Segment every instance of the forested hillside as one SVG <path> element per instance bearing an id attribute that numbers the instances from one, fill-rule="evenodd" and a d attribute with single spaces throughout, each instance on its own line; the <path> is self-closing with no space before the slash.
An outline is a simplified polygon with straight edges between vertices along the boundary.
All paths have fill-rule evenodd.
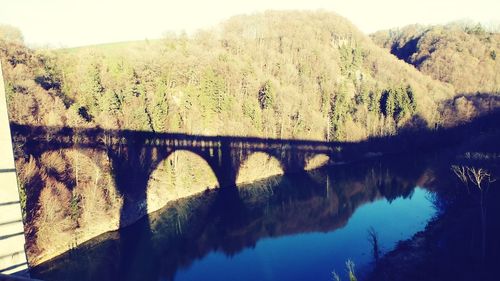
<path id="1" fill-rule="evenodd" d="M 83 126 L 207 134 L 249 135 L 284 138 L 298 138 L 340 140 L 360 140 L 372 135 L 395 134 L 396 128 L 408 125 L 413 115 L 418 115 L 432 125 L 440 120 L 436 110 L 438 101 L 453 96 L 453 89 L 436 82 L 393 58 L 377 47 L 346 20 L 332 13 L 320 12 L 268 12 L 263 14 L 234 17 L 213 30 L 201 31 L 192 37 L 173 36 L 157 41 L 117 44 L 65 50 L 33 51 L 17 43 L 2 43 L 2 58 L 8 87 L 12 121 L 27 124 Z"/>
<path id="2" fill-rule="evenodd" d="M 444 122 L 442 105 L 456 95 L 453 86 L 434 80 L 377 46 L 345 19 L 333 13 L 321 12 L 268 12 L 259 14 L 234 17 L 211 30 L 200 31 L 193 36 L 174 35 L 158 40 L 52 50 L 34 50 L 24 46 L 21 33 L 11 27 L 0 27 L 0 57 L 4 73 L 11 122 L 45 127 L 64 126 L 75 128 L 98 127 L 117 130 L 121 129 L 211 135 L 253 136 L 293 139 L 340 140 L 359 141 L 372 136 L 395 135 L 402 129 L 431 127 Z M 122 199 L 116 189 L 109 160 L 104 152 L 81 153 L 76 149 L 46 152 L 40 155 L 24 155 L 21 144 L 16 144 L 16 161 L 25 219 L 30 263 L 36 264 L 65 251 L 77 243 L 118 227 Z M 169 201 L 217 186 L 217 181 L 205 162 L 188 153 L 176 152 L 161 164 L 148 181 L 147 201 L 137 205 L 149 212 L 156 210 Z M 238 183 L 279 173 L 277 161 L 266 155 L 257 155 L 244 163 Z"/>
<path id="3" fill-rule="evenodd" d="M 454 23 L 443 26 L 425 26 L 413 25 L 398 29 L 377 32 L 371 36 L 375 43 L 390 50 L 390 52 L 399 58 L 411 64 L 424 73 L 429 75 L 438 80 L 452 84 L 460 94 L 467 94 L 479 92 L 484 93 L 500 93 L 500 57 L 496 57 L 500 52 L 500 33 L 488 30 L 479 24 L 475 25 Z"/>

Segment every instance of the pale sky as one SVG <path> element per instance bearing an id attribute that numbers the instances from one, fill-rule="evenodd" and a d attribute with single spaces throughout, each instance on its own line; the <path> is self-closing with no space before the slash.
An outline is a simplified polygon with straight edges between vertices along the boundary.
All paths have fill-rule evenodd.
<path id="1" fill-rule="evenodd" d="M 38 47 L 46 45 L 53 47 L 68 47 L 111 42 L 160 38 L 167 31 L 185 31 L 189 33 L 201 28 L 209 28 L 234 15 L 251 13 L 273 9 L 277 10 L 290 9 L 313 10 L 321 9 L 335 12 L 347 18 L 365 33 L 416 23 L 431 24 L 467 19 L 484 22 L 500 22 L 500 0 L 418 0 L 414 1 L 402 0 L 247 0 L 241 1 L 215 0 L 84 0 L 0 0 L 0 24 L 10 24 L 22 30 L 27 45 Z"/>

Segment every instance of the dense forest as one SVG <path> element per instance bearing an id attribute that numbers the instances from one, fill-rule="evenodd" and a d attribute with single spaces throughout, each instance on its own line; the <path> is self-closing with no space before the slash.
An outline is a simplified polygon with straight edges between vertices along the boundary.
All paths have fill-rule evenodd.
<path id="1" fill-rule="evenodd" d="M 360 140 L 373 135 L 394 134 L 398 128 L 411 124 L 412 116 L 417 115 L 432 125 L 440 119 L 436 112 L 439 101 L 454 96 L 453 88 L 434 81 L 384 52 L 346 20 L 334 14 L 323 12 L 269 12 L 264 14 L 234 17 L 213 30 L 201 31 L 193 36 L 168 36 L 162 40 L 118 44 L 62 50 L 31 50 L 16 42 L 3 42 L 2 52 L 12 121 L 23 124 L 62 125 L 77 127 L 100 126 L 106 128 L 177 132 L 203 134 L 249 135 L 282 138 L 299 138 L 329 140 Z"/>
<path id="2" fill-rule="evenodd" d="M 500 93 L 500 58 L 496 57 L 500 50 L 500 34 L 479 24 L 457 22 L 441 26 L 429 26 L 413 25 L 398 29 L 376 32 L 370 36 L 376 44 L 388 49 L 399 58 L 413 65 L 422 72 L 431 76 L 436 79 L 453 85 L 458 93 L 469 94 L 478 92 L 485 93 Z"/>
<path id="3" fill-rule="evenodd" d="M 95 128 L 160 132 L 177 132 L 200 135 L 255 136 L 269 138 L 354 141 L 361 141 L 374 136 L 391 136 L 408 129 L 436 128 L 470 120 L 481 110 L 490 110 L 460 94 L 472 92 L 497 92 L 499 87 L 481 81 L 499 72 L 492 70 L 482 76 L 476 71 L 467 73 L 477 81 L 463 86 L 461 78 L 445 79 L 432 73 L 432 54 L 428 62 L 413 54 L 400 60 L 376 44 L 345 19 L 331 12 L 266 12 L 260 14 L 237 16 L 212 29 L 200 31 L 193 35 L 171 34 L 162 39 L 65 49 L 32 49 L 26 46 L 19 31 L 9 26 L 0 26 L 0 59 L 2 64 L 11 123 L 50 127 Z M 117 228 L 122 199 L 115 189 L 110 164 L 104 153 L 96 152 L 90 157 L 72 149 L 48 152 L 38 156 L 23 154 L 22 144 L 16 144 L 16 162 L 28 236 L 28 249 L 31 264 L 36 264 L 98 234 Z M 216 186 L 216 179 L 201 160 L 180 151 L 158 168 L 149 181 L 147 203 L 148 212 L 161 208 L 166 202 Z M 258 155 L 242 167 L 248 170 L 237 182 L 245 182 L 280 172 L 275 160 L 265 155 Z M 485 33 L 480 35 L 463 32 L 484 47 L 470 46 L 489 62 L 484 71 L 498 66 L 492 47 L 500 41 L 497 34 Z M 410 36 L 390 37 L 380 33 L 372 37 L 378 44 L 403 46 Z M 457 55 L 467 62 L 469 46 Z M 95 161 L 108 168 L 100 171 Z M 421 38 L 427 33 L 419 30 Z"/>

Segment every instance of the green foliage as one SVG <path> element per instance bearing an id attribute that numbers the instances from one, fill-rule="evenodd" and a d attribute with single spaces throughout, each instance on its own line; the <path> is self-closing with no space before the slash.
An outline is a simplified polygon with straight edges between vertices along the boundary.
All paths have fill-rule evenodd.
<path id="1" fill-rule="evenodd" d="M 206 109 L 212 111 L 208 114 L 215 113 L 220 113 L 227 110 L 229 105 L 228 100 L 228 94 L 226 90 L 225 80 L 212 69 L 210 69 L 204 73 L 202 80 L 200 84 L 202 99 L 206 103 L 205 105 Z"/>
<path id="2" fill-rule="evenodd" d="M 22 214 L 23 220 L 27 219 L 26 218 L 27 212 L 26 208 L 27 200 L 26 188 L 25 184 L 19 176 L 18 181 L 18 187 L 19 193 L 20 203 Z"/>
<path id="3" fill-rule="evenodd" d="M 259 130 L 260 132 L 262 125 L 262 118 L 261 111 L 259 107 L 259 103 L 255 100 L 249 98 L 244 100 L 242 106 L 243 115 L 251 119 L 253 127 Z"/>
<path id="4" fill-rule="evenodd" d="M 58 71 L 55 65 L 54 58 L 47 57 L 41 56 L 40 59 L 42 62 L 44 67 L 42 72 L 41 70 L 35 81 L 41 85 L 44 89 L 56 89 L 56 90 L 60 88 L 61 82 Z"/>
<path id="5" fill-rule="evenodd" d="M 355 101 L 357 105 L 367 105 L 369 104 L 370 96 L 370 92 L 369 88 L 367 84 L 362 82 L 358 88 L 355 98 Z"/>
<path id="6" fill-rule="evenodd" d="M 13 86 L 11 82 L 6 81 L 5 86 L 4 84 L 6 98 L 8 102 L 11 101 L 14 96 L 15 92 L 14 85 Z"/>
<path id="7" fill-rule="evenodd" d="M 103 111 L 112 114 L 117 114 L 121 109 L 121 102 L 118 96 L 115 92 L 110 90 L 106 90 L 102 96 L 99 102 L 100 108 Z"/>
<path id="8" fill-rule="evenodd" d="M 334 140 L 338 140 L 342 138 L 344 134 L 344 124 L 347 116 L 346 116 L 349 110 L 349 103 L 347 97 L 347 89 L 345 85 L 341 85 L 331 101 L 330 108 L 329 120 L 330 124 L 330 136 L 332 136 Z"/>
<path id="9" fill-rule="evenodd" d="M 271 81 L 268 80 L 261 86 L 258 93 L 258 97 L 260 108 L 263 110 L 273 107 L 275 102 L 275 91 Z"/>
<path id="10" fill-rule="evenodd" d="M 395 117 L 396 99 L 397 92 L 393 89 L 383 90 L 381 97 L 380 102 L 381 113 L 383 114 L 387 117 Z"/>
<path id="11" fill-rule="evenodd" d="M 135 69 L 133 69 L 127 82 L 121 98 L 119 97 L 123 119 L 122 120 L 126 127 L 135 129 L 136 130 L 153 130 L 153 123 L 149 109 L 150 106 L 146 91 L 146 86 L 142 83 L 141 78 Z"/>
<path id="12" fill-rule="evenodd" d="M 416 110 L 416 102 L 414 94 L 412 87 L 408 85 L 406 89 L 402 87 L 394 87 L 383 91 L 381 96 L 380 103 L 381 112 L 384 116 L 393 118 L 395 121 L 399 122 L 405 117 L 412 115 Z"/>
<path id="13" fill-rule="evenodd" d="M 104 88 L 101 81 L 100 64 L 96 62 L 91 63 L 84 77 L 84 80 L 80 87 L 81 92 L 84 99 L 85 106 L 89 109 L 89 113 L 94 116 L 98 114 L 99 110 L 99 106 L 98 102 L 104 92 Z"/>
<path id="14" fill-rule="evenodd" d="M 353 46 L 345 44 L 339 47 L 340 59 L 340 68 L 341 74 L 352 79 L 357 70 L 359 70 L 362 65 L 363 60 L 362 55 L 361 49 L 357 46 Z"/>
<path id="15" fill-rule="evenodd" d="M 320 75 L 316 78 L 320 94 L 320 112 L 322 112 L 324 116 L 328 115 L 330 107 L 330 94 L 326 88 L 325 90 L 325 83 L 326 77 L 323 76 L 325 75 Z"/>
<path id="16" fill-rule="evenodd" d="M 497 55 L 495 50 L 493 50 L 490 52 L 490 56 L 492 60 L 496 60 Z"/>
<path id="17" fill-rule="evenodd" d="M 381 112 L 380 109 L 380 102 L 381 98 L 380 91 L 376 90 L 371 90 L 368 95 L 368 109 L 371 113 L 372 112 L 379 114 Z"/>
<path id="18" fill-rule="evenodd" d="M 410 86 L 412 85 L 408 85 L 406 88 L 406 93 L 408 98 L 407 102 L 409 102 L 408 106 L 409 108 L 409 112 L 412 114 L 416 112 L 417 108 L 417 101 L 413 87 Z"/>
<path id="19" fill-rule="evenodd" d="M 70 205 L 71 213 L 71 218 L 75 221 L 77 221 L 80 216 L 81 212 L 79 206 L 81 200 L 81 196 L 75 193 L 73 193 L 71 199 Z"/>
<path id="20" fill-rule="evenodd" d="M 255 135 L 270 137 L 350 140 L 359 140 L 373 134 L 385 134 L 406 121 L 409 113 L 417 108 L 397 105 L 415 104 L 422 95 L 428 97 L 418 109 L 433 108 L 438 97 L 450 96 L 452 91 L 413 70 L 409 71 L 390 55 L 384 54 L 344 19 L 328 12 L 270 12 L 249 16 L 236 17 L 221 25 L 220 32 L 207 31 L 197 34 L 194 39 L 183 36 L 171 36 L 163 40 L 120 43 L 53 51 L 33 51 L 21 45 L 9 44 L 0 41 L 0 57 L 6 64 L 5 73 L 10 100 L 16 110 L 12 115 L 14 121 L 26 124 L 79 126 L 166 132 L 171 131 L 198 134 Z M 380 130 L 381 94 L 380 85 L 392 85 L 396 81 L 405 81 L 420 90 L 419 95 L 393 95 L 393 109 L 389 115 L 398 120 L 398 124 L 383 124 L 384 130 Z M 434 115 L 418 112 L 426 120 Z M 54 108 L 62 102 L 66 106 Z"/>
<path id="21" fill-rule="evenodd" d="M 159 82 L 154 93 L 153 102 L 153 108 L 151 113 L 151 117 L 153 125 L 153 129 L 156 131 L 161 131 L 165 132 L 168 128 L 167 124 L 168 120 L 167 120 L 169 112 L 169 105 L 167 97 L 167 86 L 163 82 Z"/>

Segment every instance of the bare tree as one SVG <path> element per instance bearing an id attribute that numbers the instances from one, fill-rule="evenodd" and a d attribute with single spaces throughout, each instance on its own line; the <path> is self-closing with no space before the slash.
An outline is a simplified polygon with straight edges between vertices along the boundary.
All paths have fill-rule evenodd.
<path id="1" fill-rule="evenodd" d="M 469 192 L 468 184 L 469 180 L 474 186 L 476 186 L 480 193 L 480 200 L 481 221 L 482 247 L 482 258 L 485 259 L 486 241 L 486 207 L 484 204 L 484 193 L 488 192 L 488 187 L 492 183 L 496 181 L 491 172 L 486 169 L 482 168 L 473 167 L 467 166 L 452 166 L 452 170 L 460 180 L 466 187 Z M 486 187 L 485 184 L 488 184 Z"/>
<path id="2" fill-rule="evenodd" d="M 480 203 L 481 215 L 482 237 L 482 255 L 483 259 L 485 258 L 486 242 L 486 206 L 484 206 L 484 189 L 487 193 L 487 187 L 485 190 L 483 187 L 483 183 L 491 183 L 495 181 L 490 172 L 483 168 L 467 167 L 467 174 L 469 179 L 480 191 Z"/>
<path id="3" fill-rule="evenodd" d="M 349 259 L 346 262 L 346 266 L 348 271 L 349 279 L 349 281 L 357 281 L 357 277 L 355 276 L 354 267 L 355 265 L 353 261 Z"/>
<path id="4" fill-rule="evenodd" d="M 451 169 L 459 179 L 466 187 L 467 191 L 470 192 L 468 185 L 467 167 L 463 166 L 452 165 Z"/>
<path id="5" fill-rule="evenodd" d="M 481 192 L 482 194 L 483 190 L 483 185 L 482 185 L 484 182 L 491 183 L 495 181 L 495 179 L 493 178 L 491 173 L 485 169 L 481 168 L 470 167 L 466 167 L 467 171 L 467 175 L 469 179 Z"/>
<path id="6" fill-rule="evenodd" d="M 335 281 L 341 281 L 340 276 L 336 273 L 338 272 L 333 271 L 332 274 L 332 279 Z"/>

